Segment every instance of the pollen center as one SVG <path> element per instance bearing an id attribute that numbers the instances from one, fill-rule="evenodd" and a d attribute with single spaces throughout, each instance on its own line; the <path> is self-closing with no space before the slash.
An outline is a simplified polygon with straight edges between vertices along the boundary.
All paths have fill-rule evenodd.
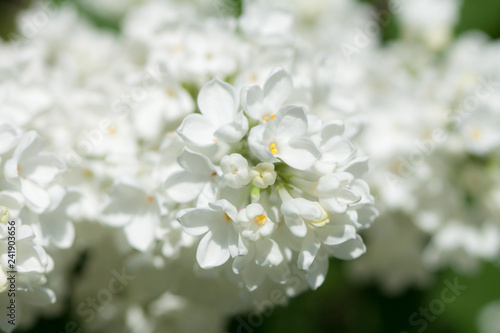
<path id="1" fill-rule="evenodd" d="M 259 226 L 263 226 L 267 221 L 267 217 L 263 214 L 255 216 L 255 218 L 254 218 L 256 222 Z"/>
<path id="2" fill-rule="evenodd" d="M 169 88 L 169 89 L 166 90 L 166 93 L 168 97 L 172 98 L 176 96 L 176 92 L 173 90 Z"/>
<path id="3" fill-rule="evenodd" d="M 483 133 L 482 133 L 481 129 L 476 127 L 477 128 L 473 128 L 470 134 L 473 139 L 476 140 L 480 139 L 481 138 Z"/>
<path id="4" fill-rule="evenodd" d="M 226 214 L 228 213 L 224 213 L 224 217 L 227 222 L 230 222 L 231 220 L 231 218 Z"/>
<path id="5" fill-rule="evenodd" d="M 149 194 L 146 198 L 146 199 L 148 203 L 152 203 L 154 201 L 154 197 L 150 195 Z"/>
<path id="6" fill-rule="evenodd" d="M 274 114 L 273 113 L 270 117 L 266 116 L 263 118 L 265 122 L 268 122 L 270 120 L 274 120 L 276 115 Z"/>
<path id="7" fill-rule="evenodd" d="M 275 143 L 271 143 L 269 147 L 270 150 L 273 155 L 277 154 L 278 152 L 277 148 Z"/>

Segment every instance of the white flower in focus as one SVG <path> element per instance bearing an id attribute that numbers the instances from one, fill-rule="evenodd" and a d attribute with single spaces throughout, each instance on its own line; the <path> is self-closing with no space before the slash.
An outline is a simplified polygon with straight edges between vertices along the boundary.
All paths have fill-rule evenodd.
<path id="1" fill-rule="evenodd" d="M 209 208 L 190 208 L 181 211 L 177 217 L 182 225 L 184 231 L 193 236 L 199 236 L 204 235 L 198 246 L 196 257 L 199 265 L 205 269 L 221 266 L 228 261 L 230 257 L 247 254 L 247 250 L 237 230 L 234 222 L 237 220 L 238 213 L 235 207 L 226 200 L 220 200 L 209 204 Z"/>
<path id="2" fill-rule="evenodd" d="M 275 183 L 277 174 L 276 175 L 274 164 L 270 163 L 260 163 L 251 169 L 249 173 L 251 179 L 253 184 L 257 187 L 263 189 Z"/>
<path id="3" fill-rule="evenodd" d="M 290 95 L 293 89 L 293 82 L 289 73 L 282 69 L 276 68 L 269 76 L 264 84 L 263 88 L 257 85 L 250 87 L 246 87 L 241 90 L 241 103 L 246 113 L 253 119 L 263 122 L 267 122 L 274 119 L 278 110 Z"/>
<path id="4" fill-rule="evenodd" d="M 341 214 L 345 213 L 350 205 L 357 203 L 361 200 L 361 195 L 354 190 L 350 186 L 355 177 L 348 173 L 343 172 L 341 173 L 336 173 L 327 175 L 320 178 L 317 188 L 318 197 L 323 207 L 329 211 L 334 213 Z"/>
<path id="5" fill-rule="evenodd" d="M 188 143 L 200 147 L 206 147 L 214 145 L 220 140 L 231 143 L 239 141 L 248 132 L 248 121 L 242 112 L 238 112 L 238 100 L 235 88 L 227 83 L 217 79 L 213 79 L 203 86 L 198 95 L 198 104 L 201 114 L 192 114 L 187 116 L 183 121 L 177 131 L 180 136 Z"/>
<path id="6" fill-rule="evenodd" d="M 248 169 L 248 162 L 242 155 L 238 154 L 232 154 L 222 157 L 220 163 L 221 169 L 223 174 L 222 179 L 226 185 L 236 189 L 240 188 L 246 185 L 250 182 L 250 177 Z"/>
<path id="7" fill-rule="evenodd" d="M 277 242 L 269 238 L 264 238 L 248 244 L 248 254 L 242 256 L 238 256 L 234 259 L 232 267 L 233 272 L 241 277 L 246 287 L 249 291 L 254 291 L 263 284 L 266 277 L 279 284 L 284 284 L 290 275 L 290 271 L 284 256 Z"/>
<path id="8" fill-rule="evenodd" d="M 241 235 L 246 238 L 252 241 L 256 241 L 262 238 L 265 238 L 270 236 L 276 227 L 276 225 L 267 215 L 264 209 L 259 203 L 254 203 L 249 205 L 238 213 L 237 222 L 238 226 L 241 230 Z"/>
<path id="9" fill-rule="evenodd" d="M 270 121 L 263 125 L 257 126 L 251 129 L 248 140 L 251 151 L 264 162 L 275 163 L 281 160 L 293 168 L 304 170 L 311 167 L 319 157 L 322 154 L 309 137 L 305 136 L 308 125 L 306 114 L 304 108 L 295 106 L 287 106 L 280 109 L 276 115 L 274 121 Z"/>

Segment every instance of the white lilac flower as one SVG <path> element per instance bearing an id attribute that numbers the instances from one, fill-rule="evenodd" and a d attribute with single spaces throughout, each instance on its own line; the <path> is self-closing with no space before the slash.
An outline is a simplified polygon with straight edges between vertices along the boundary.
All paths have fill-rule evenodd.
<path id="1" fill-rule="evenodd" d="M 248 168 L 248 161 L 244 157 L 239 154 L 232 154 L 222 157 L 220 162 L 221 166 L 221 170 L 223 174 L 222 179 L 225 184 L 233 188 L 240 188 L 250 182 L 250 174 Z"/>
<path id="2" fill-rule="evenodd" d="M 260 163 L 254 167 L 250 170 L 249 174 L 252 179 L 252 183 L 257 187 L 263 189 L 275 183 L 277 174 L 276 175 L 274 164 L 263 162 L 265 163 Z"/>
<path id="3" fill-rule="evenodd" d="M 166 194 L 175 201 L 180 203 L 184 203 L 192 201 L 198 198 L 202 193 L 204 197 L 212 198 L 215 196 L 216 186 L 219 176 L 219 171 L 206 156 L 195 152 L 185 148 L 178 156 L 178 163 L 184 170 L 173 173 L 166 180 L 164 186 Z"/>
<path id="4" fill-rule="evenodd" d="M 65 165 L 63 161 L 53 154 L 42 152 L 45 142 L 36 132 L 32 131 L 25 134 L 20 141 L 15 150 L 12 158 L 6 161 L 4 168 L 5 179 L 16 189 L 20 191 L 26 199 L 27 206 L 34 212 L 40 213 L 47 209 L 50 203 L 49 196 L 44 187 L 48 185 L 60 174 L 66 169 Z"/>
<path id="5" fill-rule="evenodd" d="M 263 88 L 257 85 L 249 87 L 244 87 L 241 92 L 241 103 L 246 113 L 251 118 L 263 122 L 267 122 L 274 119 L 278 110 L 292 93 L 293 87 L 293 83 L 289 73 L 282 69 L 275 69 L 270 75 L 265 82 Z"/>
<path id="6" fill-rule="evenodd" d="M 193 236 L 197 236 L 204 235 L 199 244 L 196 256 L 199 265 L 203 268 L 211 268 L 220 266 L 227 262 L 229 258 L 246 253 L 248 249 L 243 245 L 241 237 L 237 231 L 233 222 L 237 220 L 237 210 L 231 203 L 226 200 L 220 200 L 210 204 L 210 208 L 192 208 L 183 210 L 179 213 L 178 218 L 182 225 L 185 232 Z"/>
<path id="7" fill-rule="evenodd" d="M 192 203 L 193 207 L 182 206 L 177 216 L 185 232 L 199 239 L 196 256 L 199 266 L 205 270 L 223 271 L 236 283 L 243 283 L 250 292 L 255 292 L 262 286 L 287 284 L 292 270 L 301 270 L 305 282 L 314 290 L 323 283 L 328 267 L 328 257 L 336 257 L 345 260 L 355 259 L 367 250 L 357 231 L 368 227 L 377 215 L 367 184 L 359 179 L 367 170 L 365 157 L 359 155 L 350 141 L 344 135 L 344 124 L 340 121 L 324 122 L 320 119 L 308 114 L 303 106 L 283 105 L 289 96 L 293 86 L 291 76 L 281 68 L 272 71 L 263 88 L 256 86 L 241 89 L 242 105 L 250 119 L 250 133 L 238 143 L 229 141 L 221 148 L 220 157 L 211 150 L 199 148 L 199 154 L 185 149 L 177 159 L 184 170 L 169 175 L 164 187 L 168 197 L 178 204 Z M 214 81 L 210 81 L 199 93 L 205 95 L 197 101 L 216 99 L 230 104 L 232 110 L 238 109 L 234 99 L 225 97 L 227 90 L 213 89 Z M 205 188 L 209 188 L 213 198 L 208 200 L 195 200 Z M 185 136 L 186 124 L 182 124 L 178 132 L 188 145 L 194 143 Z M 204 120 L 205 115 L 192 115 Z M 232 270 L 227 270 L 227 264 L 231 264 Z M 218 82 L 219 87 L 228 87 Z"/>
<path id="8" fill-rule="evenodd" d="M 180 136 L 188 143 L 200 147 L 205 147 L 213 145 L 221 140 L 225 142 L 236 142 L 243 138 L 248 130 L 248 121 L 242 112 L 238 112 L 238 98 L 234 87 L 225 82 L 215 79 L 202 86 L 198 96 L 198 104 L 201 114 L 191 114 L 186 117 L 177 131 Z"/>
<path id="9" fill-rule="evenodd" d="M 295 106 L 287 106 L 279 109 L 274 120 L 270 121 L 263 125 L 259 125 L 251 129 L 248 140 L 251 151 L 262 161 L 271 163 L 275 163 L 281 160 L 290 166 L 296 169 L 302 170 L 310 168 L 317 160 L 321 153 L 309 137 L 305 136 L 308 125 L 306 114 L 304 108 Z"/>

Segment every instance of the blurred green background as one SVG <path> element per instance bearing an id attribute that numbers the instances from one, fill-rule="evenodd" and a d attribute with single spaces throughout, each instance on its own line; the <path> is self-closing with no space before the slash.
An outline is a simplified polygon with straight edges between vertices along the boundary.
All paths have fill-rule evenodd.
<path id="1" fill-rule="evenodd" d="M 248 313 L 234 317 L 225 331 L 232 333 L 263 333 L 274 332 L 301 333 L 310 332 L 321 333 L 325 332 L 366 333 L 415 332 L 424 325 L 412 326 L 409 321 L 410 316 L 422 307 L 428 307 L 433 300 L 441 298 L 441 293 L 445 286 L 445 281 L 453 281 L 458 278 L 459 283 L 468 287 L 454 302 L 446 305 L 443 312 L 430 322 L 424 331 L 439 333 L 466 333 L 477 332 L 476 317 L 481 307 L 489 302 L 500 298 L 500 289 L 498 285 L 500 278 L 500 270 L 490 264 L 484 264 L 481 270 L 473 276 L 463 276 L 451 270 L 438 273 L 431 288 L 423 291 L 417 290 L 410 290 L 396 297 L 383 294 L 376 286 L 361 286 L 351 283 L 345 272 L 343 263 L 332 259 L 327 280 L 317 292 L 308 292 L 292 300 L 286 308 L 275 308 L 268 317 L 264 316 L 263 324 L 256 327 L 249 325 Z M 473 29 L 479 29 L 487 33 L 493 38 L 500 38 L 500 0 L 465 0 L 461 12 L 461 17 L 456 29 L 457 34 Z M 14 29 L 16 13 L 29 5 L 30 0 L 0 0 L 0 36 L 6 38 Z M 56 332 L 63 332 L 65 323 L 72 318 L 67 314 L 61 318 L 41 320 L 29 333 Z M 396 38 L 398 33 L 395 23 L 385 28 L 384 36 L 386 40 Z M 385 0 L 362 0 L 373 3 L 380 10 L 388 5 Z M 113 27 L 100 19 L 93 18 L 100 26 Z"/>

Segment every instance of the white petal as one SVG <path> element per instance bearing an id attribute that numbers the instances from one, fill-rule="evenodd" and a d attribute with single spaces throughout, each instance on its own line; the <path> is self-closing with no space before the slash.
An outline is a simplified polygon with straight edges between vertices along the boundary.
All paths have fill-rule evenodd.
<path id="1" fill-rule="evenodd" d="M 13 148 L 19 141 L 21 137 L 22 133 L 21 129 L 8 123 L 4 123 L 0 125 L 0 154 L 4 154 Z"/>
<path id="2" fill-rule="evenodd" d="M 233 272 L 236 274 L 240 274 L 251 261 L 253 258 L 253 251 L 251 254 L 239 256 L 235 257 L 233 261 L 232 268 Z"/>
<path id="3" fill-rule="evenodd" d="M 329 263 L 326 253 L 321 253 L 325 250 L 320 250 L 318 257 L 311 269 L 307 271 L 306 276 L 306 280 L 308 284 L 312 290 L 316 290 L 320 286 L 322 285 L 326 277 L 328 271 Z"/>
<path id="4" fill-rule="evenodd" d="M 228 235 L 226 226 L 219 226 L 207 232 L 200 242 L 196 254 L 197 261 L 201 268 L 207 269 L 220 266 L 227 262 L 230 256 L 230 253 L 228 247 Z"/>
<path id="5" fill-rule="evenodd" d="M 248 116 L 253 119 L 257 120 L 262 121 L 263 115 L 264 117 L 265 108 L 263 104 L 263 94 L 262 89 L 256 85 L 251 87 L 246 87 L 241 90 L 241 104 Z"/>
<path id="6" fill-rule="evenodd" d="M 307 228 L 301 216 L 297 206 L 292 200 L 283 202 L 281 209 L 284 215 L 286 225 L 295 236 L 300 237 L 304 237 L 307 232 Z"/>
<path id="7" fill-rule="evenodd" d="M 32 211 L 36 213 L 40 213 L 44 211 L 49 207 L 50 203 L 50 199 L 46 191 L 41 188 L 36 184 L 29 180 L 21 179 L 21 191 L 23 195 L 24 195 L 26 199 L 27 205 Z"/>
<path id="8" fill-rule="evenodd" d="M 207 183 L 207 176 L 201 174 L 197 174 L 185 171 L 180 171 L 169 176 L 166 181 L 164 185 L 164 189 L 167 195 L 173 200 L 179 203 L 184 203 L 192 201 L 198 197 Z"/>
<path id="9" fill-rule="evenodd" d="M 73 244 L 75 237 L 75 229 L 73 223 L 63 214 L 45 214 L 40 216 L 40 222 L 43 234 L 57 247 L 63 249 L 70 248 Z"/>
<path id="10" fill-rule="evenodd" d="M 257 265 L 252 265 L 243 271 L 243 280 L 246 286 L 249 291 L 253 291 L 257 289 L 262 283 L 264 280 L 266 276 L 266 268 L 261 267 Z"/>
<path id="11" fill-rule="evenodd" d="M 304 239 L 301 247 L 298 259 L 298 267 L 304 270 L 308 270 L 315 258 L 317 254 L 321 244 L 314 233 L 310 232 Z"/>
<path id="12" fill-rule="evenodd" d="M 177 217 L 182 226 L 184 231 L 190 235 L 194 236 L 198 236 L 203 234 L 207 232 L 212 228 L 218 225 L 221 221 L 221 217 L 219 213 L 209 209 L 203 208 L 193 208 L 180 211 Z"/>
<path id="13" fill-rule="evenodd" d="M 280 149 L 277 156 L 281 159 L 287 164 L 292 167 L 299 170 L 305 170 L 310 168 L 317 160 L 321 154 L 321 153 L 311 140 L 308 138 L 303 137 L 298 139 L 293 140 L 289 145 L 284 145 L 278 149 Z"/>
<path id="14" fill-rule="evenodd" d="M 24 159 L 28 159 L 38 154 L 42 150 L 45 145 L 45 141 L 34 131 L 30 131 L 24 135 L 15 150 L 14 156 L 17 156 L 20 162 L 24 160 Z"/>
<path id="15" fill-rule="evenodd" d="M 366 248 L 359 234 L 355 239 L 350 240 L 340 245 L 328 249 L 328 252 L 335 257 L 340 259 L 347 260 L 351 260 L 355 259 L 359 257 L 366 252 Z"/>
<path id="16" fill-rule="evenodd" d="M 347 172 L 351 174 L 355 177 L 357 178 L 361 177 L 368 172 L 368 157 L 359 157 L 354 160 L 350 162 L 348 167 L 344 170 Z"/>
<path id="17" fill-rule="evenodd" d="M 249 250 L 245 244 L 243 239 L 240 234 L 235 231 L 230 231 L 228 237 L 228 246 L 230 253 L 231 257 L 238 257 L 245 256 L 247 255 Z"/>
<path id="18" fill-rule="evenodd" d="M 146 196 L 145 192 L 140 188 L 137 188 L 135 184 L 125 179 L 121 179 L 114 184 L 109 196 L 110 198 L 108 203 L 103 208 L 99 218 L 100 221 L 105 224 L 114 227 L 120 227 L 129 223 L 133 215 L 137 213 L 138 207 L 138 202 L 141 202 Z"/>
<path id="19" fill-rule="evenodd" d="M 218 125 L 217 128 L 233 120 L 237 110 L 238 104 L 235 88 L 229 84 L 218 79 L 213 79 L 204 85 L 201 89 L 198 96 L 198 105 L 201 113 L 205 116 L 213 123 Z"/>
<path id="20" fill-rule="evenodd" d="M 293 82 L 290 74 L 281 68 L 276 68 L 273 72 L 268 78 L 265 83 L 263 88 L 264 96 L 264 104 L 269 107 L 277 109 L 285 102 L 292 92 L 293 88 Z"/>
<path id="21" fill-rule="evenodd" d="M 331 138 L 342 135 L 344 131 L 344 124 L 342 121 L 338 120 L 333 120 L 326 124 L 325 125 L 322 129 L 320 134 L 321 140 L 322 142 L 326 142 L 330 140 Z"/>
<path id="22" fill-rule="evenodd" d="M 178 156 L 178 163 L 186 170 L 195 173 L 209 175 L 215 170 L 213 165 L 209 159 L 205 156 L 199 153 L 197 153 L 189 149 L 185 148 Z"/>
<path id="23" fill-rule="evenodd" d="M 302 136 L 306 133 L 308 125 L 306 113 L 303 107 L 295 106 L 287 106 L 280 109 L 276 116 L 274 121 L 276 128 L 276 139 L 281 142 L 285 142 L 290 140 L 293 138 L 297 138 Z"/>
<path id="24" fill-rule="evenodd" d="M 191 114 L 186 116 L 181 124 L 177 130 L 177 132 L 182 139 L 188 143 L 201 147 L 205 147 L 213 145 L 216 143 L 214 133 L 218 129 L 214 124 L 201 114 Z"/>
<path id="25" fill-rule="evenodd" d="M 214 134 L 214 136 L 226 142 L 231 143 L 238 142 L 244 137 L 247 132 L 249 127 L 247 118 L 246 118 L 241 111 L 240 114 L 236 116 L 236 119 L 230 123 L 224 125 L 217 130 Z"/>
<path id="26" fill-rule="evenodd" d="M 330 224 L 316 231 L 316 233 L 322 242 L 326 245 L 338 245 L 352 239 L 355 239 L 357 235 L 355 227 L 351 225 L 334 225 Z"/>
<path id="27" fill-rule="evenodd" d="M 63 161 L 56 156 L 52 154 L 48 153 L 41 153 L 36 156 L 30 159 L 25 160 L 21 167 L 21 171 L 20 176 L 25 176 L 42 186 L 45 186 L 53 180 L 58 175 L 65 171 L 66 167 Z"/>
<path id="28" fill-rule="evenodd" d="M 150 248 L 154 241 L 155 235 L 155 228 L 159 223 L 159 218 L 160 217 L 148 212 L 143 213 L 135 215 L 132 220 L 124 229 L 125 234 L 128 241 L 130 245 L 134 248 L 139 251 L 144 252 Z"/>
<path id="29" fill-rule="evenodd" d="M 265 267 L 269 267 L 276 266 L 282 263 L 284 258 L 282 254 L 278 244 L 274 240 L 270 239 L 261 239 L 256 245 L 257 249 L 256 250 L 256 263 L 261 266 Z"/>
<path id="30" fill-rule="evenodd" d="M 263 140 L 263 135 L 266 130 L 266 125 L 260 125 L 253 127 L 250 131 L 248 138 L 249 147 L 253 154 L 254 154 L 262 161 L 271 163 L 278 162 L 278 160 L 271 152 L 267 145 L 267 141 Z"/>

